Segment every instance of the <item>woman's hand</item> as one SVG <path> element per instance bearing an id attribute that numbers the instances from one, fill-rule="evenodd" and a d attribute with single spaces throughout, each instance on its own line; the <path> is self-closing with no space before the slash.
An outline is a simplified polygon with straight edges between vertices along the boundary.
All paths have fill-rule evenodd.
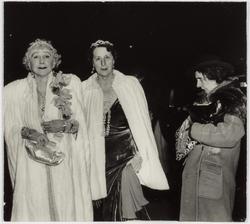
<path id="1" fill-rule="evenodd" d="M 21 131 L 22 138 L 27 139 L 33 141 L 34 141 L 38 144 L 36 145 L 42 146 L 46 146 L 49 142 L 49 140 L 45 134 L 39 132 L 34 129 L 26 128 L 28 127 L 23 127 Z"/>
<path id="2" fill-rule="evenodd" d="M 134 169 L 135 173 L 138 173 L 140 171 L 142 163 L 142 158 L 139 153 L 136 153 L 134 157 L 127 163 L 127 165 L 131 164 L 133 169 Z"/>
<path id="3" fill-rule="evenodd" d="M 64 120 L 56 119 L 58 120 L 54 120 L 43 122 L 41 123 L 42 127 L 45 132 L 52 133 L 64 132 L 67 125 L 66 124 L 65 120 Z"/>
<path id="4" fill-rule="evenodd" d="M 45 132 L 54 133 L 62 132 L 66 133 L 70 133 L 74 134 L 78 132 L 79 127 L 79 123 L 78 121 L 74 119 L 68 120 L 61 120 L 57 119 L 59 120 L 53 120 L 45 122 L 44 122 L 41 124 Z"/>
<path id="5" fill-rule="evenodd" d="M 94 200 L 93 202 L 93 206 L 97 208 L 100 208 L 102 204 L 103 200 L 101 199 L 97 200 Z"/>

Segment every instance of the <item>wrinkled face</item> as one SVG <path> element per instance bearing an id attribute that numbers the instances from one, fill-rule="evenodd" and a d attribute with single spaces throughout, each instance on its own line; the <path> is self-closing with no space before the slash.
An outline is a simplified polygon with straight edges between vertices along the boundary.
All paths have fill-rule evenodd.
<path id="1" fill-rule="evenodd" d="M 215 80 L 211 80 L 206 77 L 206 75 L 204 75 L 200 72 L 196 71 L 195 73 L 195 77 L 197 81 L 197 88 L 201 88 L 202 89 L 208 94 L 210 92 L 218 85 Z"/>
<path id="2" fill-rule="evenodd" d="M 94 49 L 93 54 L 93 65 L 98 75 L 100 75 L 106 77 L 112 74 L 113 73 L 114 59 L 112 54 L 110 53 L 112 52 L 107 51 L 106 47 L 98 47 Z"/>
<path id="3" fill-rule="evenodd" d="M 35 48 L 31 50 L 29 57 L 29 65 L 31 72 L 38 76 L 46 76 L 51 72 L 55 65 L 55 62 L 54 57 L 52 53 L 48 48 L 44 47 L 40 48 Z"/>

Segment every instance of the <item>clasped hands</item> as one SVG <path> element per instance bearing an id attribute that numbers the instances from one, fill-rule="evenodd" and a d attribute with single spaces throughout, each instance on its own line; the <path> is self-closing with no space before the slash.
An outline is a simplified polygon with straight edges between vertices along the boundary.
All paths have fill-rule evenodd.
<path id="1" fill-rule="evenodd" d="M 54 120 L 43 122 L 41 123 L 43 129 L 45 133 L 57 133 L 59 132 L 70 133 L 74 134 L 78 132 L 79 126 L 79 122 L 73 119 L 71 120 L 62 120 L 56 119 L 58 120 Z M 48 144 L 54 145 L 53 142 L 49 141 L 48 136 L 47 138 L 46 134 L 38 132 L 37 130 L 28 128 L 27 127 L 23 127 L 21 131 L 22 138 L 27 139 L 33 141 L 35 141 L 38 146 L 45 146 Z"/>

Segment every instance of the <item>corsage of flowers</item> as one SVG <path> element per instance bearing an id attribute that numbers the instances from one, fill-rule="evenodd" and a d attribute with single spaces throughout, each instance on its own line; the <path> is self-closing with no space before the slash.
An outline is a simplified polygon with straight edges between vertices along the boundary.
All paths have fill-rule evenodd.
<path id="1" fill-rule="evenodd" d="M 70 84 L 71 78 L 71 77 L 66 74 L 63 74 L 61 71 L 55 74 L 54 73 L 54 78 L 50 84 L 51 92 L 58 96 L 54 97 L 55 106 L 61 111 L 62 118 L 66 120 L 70 119 L 70 118 L 72 114 L 71 108 L 71 104 L 70 100 L 72 99 L 72 95 L 70 94 L 70 90 L 65 88 L 63 88 Z"/>
<path id="2" fill-rule="evenodd" d="M 51 83 L 50 82 L 50 87 L 53 93 L 56 95 L 53 100 L 54 100 L 54 104 L 58 109 L 61 113 L 63 120 L 65 120 L 65 133 L 71 133 L 76 134 L 78 131 L 79 124 L 77 120 L 71 119 L 72 112 L 71 107 L 72 103 L 69 101 L 72 99 L 72 95 L 70 94 L 70 90 L 66 88 L 65 87 L 69 85 L 71 80 L 71 76 L 67 74 L 63 74 L 61 71 L 57 73 L 54 73 L 54 77 Z"/>

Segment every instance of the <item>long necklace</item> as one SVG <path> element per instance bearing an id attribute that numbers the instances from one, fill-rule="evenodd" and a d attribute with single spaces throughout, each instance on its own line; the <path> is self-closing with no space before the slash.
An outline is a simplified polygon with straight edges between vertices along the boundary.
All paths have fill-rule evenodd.
<path id="1" fill-rule="evenodd" d="M 104 127 L 104 130 L 105 136 L 108 136 L 110 131 L 110 127 L 111 113 L 111 108 L 117 98 L 117 96 L 115 92 L 111 88 L 109 93 L 104 95 L 103 108 Z"/>
<path id="2" fill-rule="evenodd" d="M 112 89 L 112 87 L 111 83 L 113 82 L 114 77 L 113 73 L 112 76 L 109 82 L 110 82 L 110 87 L 106 88 L 108 87 L 105 88 L 107 93 L 109 94 L 104 94 L 103 109 L 103 135 L 105 136 L 109 136 L 110 130 L 111 111 L 111 107 L 114 102 L 114 98 L 116 98 L 116 94 L 115 93 Z M 101 77 L 97 76 L 97 81 L 101 87 L 104 93 L 105 91 L 102 84 L 100 82 L 100 78 Z M 106 79 L 107 81 L 107 78 L 101 78 L 104 80 Z"/>
<path id="3" fill-rule="evenodd" d="M 104 131 L 104 136 L 109 136 L 110 130 L 110 126 L 111 114 L 111 110 L 109 110 L 106 114 L 105 113 L 103 117 Z"/>

